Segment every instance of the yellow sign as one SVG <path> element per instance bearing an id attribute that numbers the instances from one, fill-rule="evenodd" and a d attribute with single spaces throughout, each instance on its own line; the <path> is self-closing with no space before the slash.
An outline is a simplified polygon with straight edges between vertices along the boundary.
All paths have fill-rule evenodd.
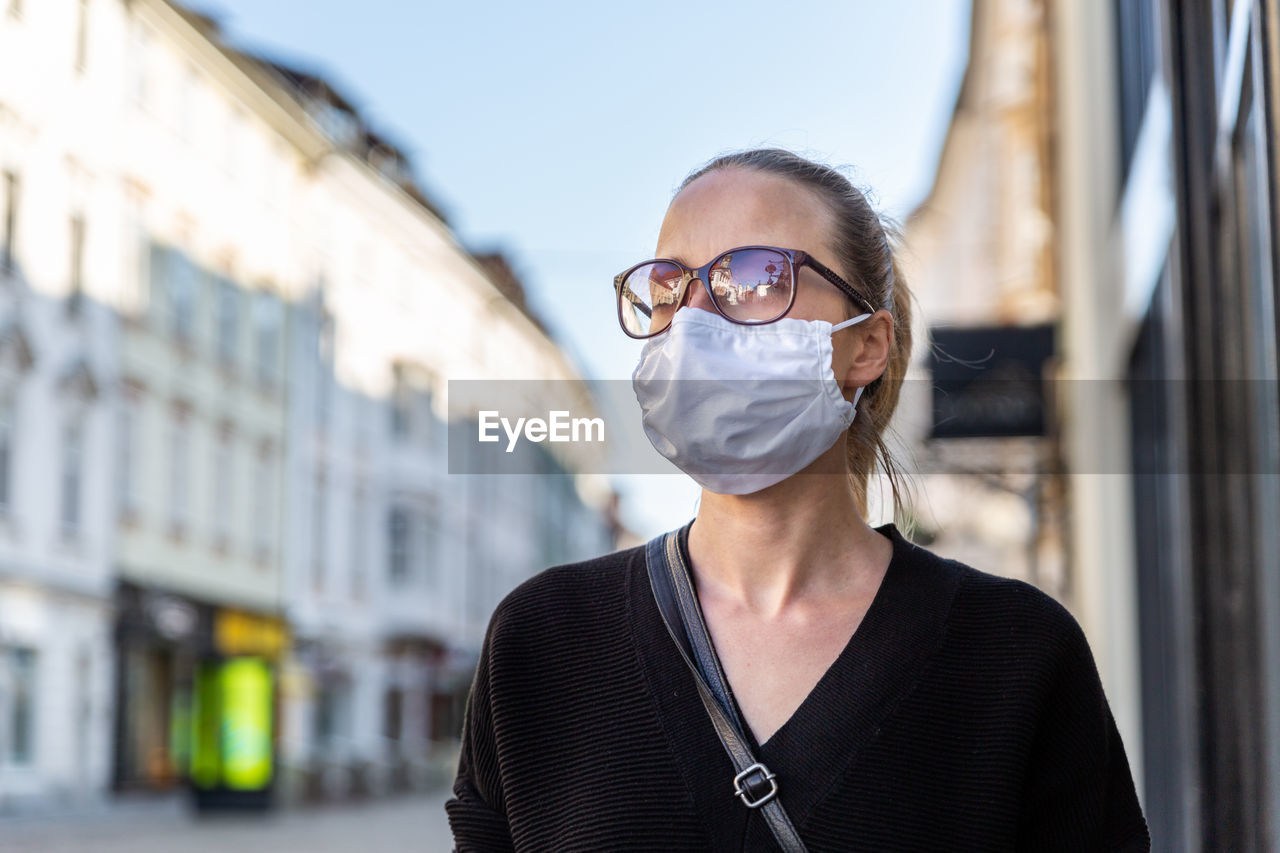
<path id="1" fill-rule="evenodd" d="M 283 622 L 279 619 L 254 615 L 243 611 L 220 609 L 215 613 L 214 626 L 214 644 L 217 651 L 225 656 L 248 655 L 261 655 L 269 657 L 278 657 L 288 643 L 288 632 Z"/>

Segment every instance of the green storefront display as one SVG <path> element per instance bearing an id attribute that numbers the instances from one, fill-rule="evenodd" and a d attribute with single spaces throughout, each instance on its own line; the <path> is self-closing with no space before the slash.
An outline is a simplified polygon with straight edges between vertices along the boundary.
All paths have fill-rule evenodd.
<path id="1" fill-rule="evenodd" d="M 274 674 L 269 663 L 260 657 L 239 657 L 222 660 L 207 660 L 199 663 L 193 685 L 190 779 L 195 789 L 197 805 L 203 808 L 264 808 L 270 806 L 270 789 L 274 774 L 273 737 Z"/>

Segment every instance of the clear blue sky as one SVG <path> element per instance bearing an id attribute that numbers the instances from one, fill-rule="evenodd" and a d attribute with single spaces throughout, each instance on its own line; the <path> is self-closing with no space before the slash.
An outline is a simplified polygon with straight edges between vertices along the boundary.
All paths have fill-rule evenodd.
<path id="1" fill-rule="evenodd" d="M 597 378 L 628 378 L 641 348 L 618 329 L 612 298 L 612 275 L 651 254 L 661 219 L 674 188 L 691 169 L 722 151 L 765 144 L 785 146 L 833 164 L 850 166 L 854 182 L 873 191 L 881 210 L 902 219 L 927 192 L 966 60 L 969 6 L 965 0 L 872 0 L 705 3 L 665 1 L 639 3 L 544 2 L 442 3 L 395 0 L 188 0 L 189 4 L 220 19 L 233 42 L 326 74 L 376 128 L 412 155 L 425 190 L 440 203 L 465 244 L 474 249 L 504 248 L 523 278 L 533 305 L 586 373 Z M 696 488 L 678 478 L 619 479 L 629 521 L 646 536 L 691 518 Z"/>

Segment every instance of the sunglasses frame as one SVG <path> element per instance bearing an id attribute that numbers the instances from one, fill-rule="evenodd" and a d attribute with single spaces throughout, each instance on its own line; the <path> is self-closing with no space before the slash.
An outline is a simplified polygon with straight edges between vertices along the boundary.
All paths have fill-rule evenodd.
<path id="1" fill-rule="evenodd" d="M 779 321 L 788 315 L 794 305 L 798 284 L 798 270 L 805 266 L 810 267 L 872 314 L 877 310 L 860 292 L 831 269 L 818 261 L 805 251 L 762 245 L 747 245 L 733 248 L 720 253 L 708 263 L 698 268 L 692 268 L 674 259 L 664 258 L 649 259 L 633 265 L 614 277 L 616 307 L 619 322 L 625 334 L 635 339 L 646 339 L 664 333 L 670 326 L 670 322 L 660 330 L 644 335 L 635 334 L 629 330 L 623 317 L 623 287 L 628 277 L 639 268 L 656 263 L 666 263 L 677 267 L 683 275 L 677 288 L 675 303 L 678 311 L 684 300 L 690 280 L 696 278 L 702 282 L 716 311 L 728 321 L 741 325 L 763 325 Z M 741 320 L 728 316 L 718 303 L 709 281 L 710 271 L 727 255 L 747 250 L 768 250 L 782 255 L 791 266 L 793 284 L 787 307 L 778 316 L 768 320 Z"/>

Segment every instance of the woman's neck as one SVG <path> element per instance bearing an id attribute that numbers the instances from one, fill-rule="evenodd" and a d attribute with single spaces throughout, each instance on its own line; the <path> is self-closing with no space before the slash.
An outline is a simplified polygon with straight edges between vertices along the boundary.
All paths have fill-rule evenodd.
<path id="1" fill-rule="evenodd" d="M 845 475 L 808 473 L 813 467 L 761 492 L 740 496 L 704 492 L 689 537 L 689 552 L 701 594 L 734 601 L 766 619 L 797 603 L 863 595 L 869 578 L 879 579 L 892 553 L 892 542 L 868 526 L 859 510 L 850 479 Z"/>

